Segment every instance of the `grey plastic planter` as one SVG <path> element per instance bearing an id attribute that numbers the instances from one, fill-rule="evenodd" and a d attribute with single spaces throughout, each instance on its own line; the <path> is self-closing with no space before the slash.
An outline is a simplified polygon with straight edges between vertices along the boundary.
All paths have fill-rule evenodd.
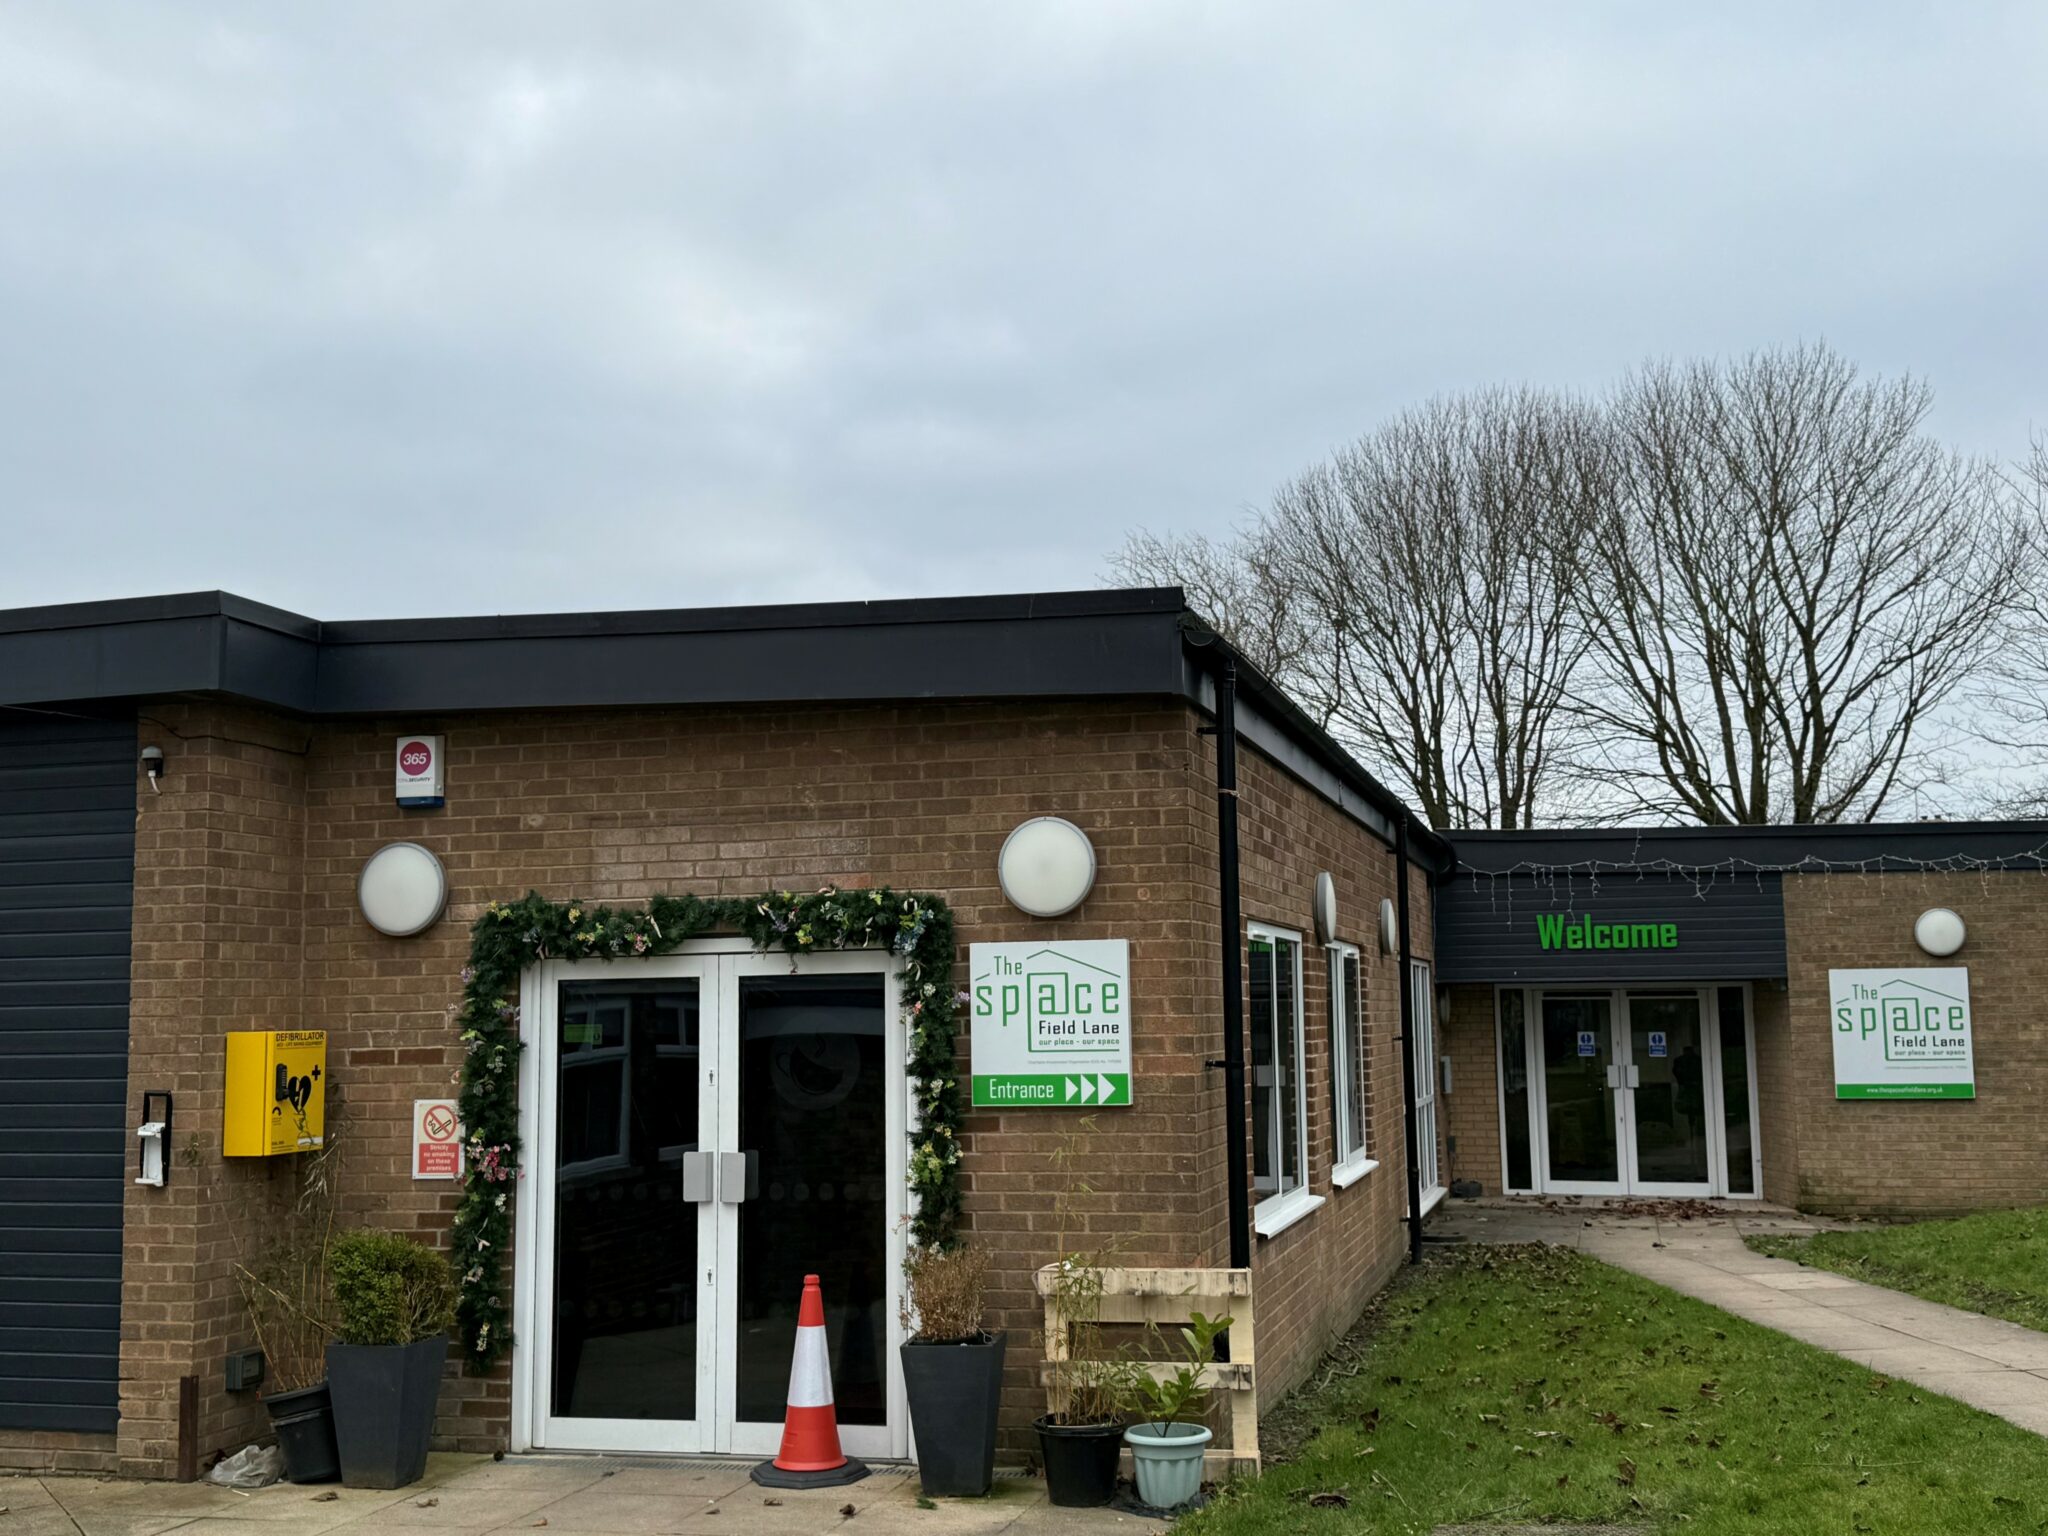
<path id="1" fill-rule="evenodd" d="M 347 1487 L 388 1489 L 406 1486 L 423 1476 L 448 1346 L 446 1334 L 404 1345 L 362 1346 L 333 1343 L 328 1346 L 328 1386 L 332 1399 L 342 1481 Z"/>
<path id="2" fill-rule="evenodd" d="M 1191 1502 L 1200 1492 L 1205 1448 L 1213 1437 L 1213 1431 L 1202 1425 L 1173 1422 L 1150 1422 L 1131 1425 L 1124 1436 L 1132 1452 L 1139 1501 L 1156 1509 L 1170 1510 Z"/>

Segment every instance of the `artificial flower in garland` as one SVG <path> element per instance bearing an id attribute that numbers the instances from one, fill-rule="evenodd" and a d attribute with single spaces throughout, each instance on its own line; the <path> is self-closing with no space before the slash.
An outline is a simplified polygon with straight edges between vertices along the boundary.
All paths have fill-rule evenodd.
<path id="1" fill-rule="evenodd" d="M 902 1001 L 909 1053 L 908 1070 L 921 1122 L 911 1133 L 908 1182 L 915 1199 L 911 1237 L 921 1246 L 944 1248 L 955 1243 L 961 1204 L 957 1176 L 961 1103 L 954 1067 L 954 1034 L 963 995 L 953 989 L 954 930 L 950 909 L 935 895 L 829 888 L 807 893 L 773 892 L 750 898 L 654 897 L 643 910 L 554 902 L 534 892 L 513 903 L 491 902 L 472 927 L 472 950 L 456 1012 L 465 1049 L 458 1104 L 467 1139 L 464 1189 L 453 1227 L 453 1262 L 460 1282 L 456 1325 L 469 1371 L 481 1375 L 502 1358 L 513 1342 L 503 1267 L 511 1242 L 521 1152 L 518 1121 L 519 1014 L 514 999 L 523 967 L 545 959 L 607 959 L 665 953 L 709 931 L 738 931 L 760 950 L 800 953 L 842 949 L 885 949 L 903 959 Z"/>

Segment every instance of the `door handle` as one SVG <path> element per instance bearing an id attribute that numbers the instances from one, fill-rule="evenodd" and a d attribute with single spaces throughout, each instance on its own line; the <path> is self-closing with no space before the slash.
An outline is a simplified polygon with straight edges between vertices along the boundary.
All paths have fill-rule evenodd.
<path id="1" fill-rule="evenodd" d="M 718 1159 L 718 1196 L 721 1203 L 732 1205 L 743 1203 L 749 1193 L 748 1168 L 749 1159 L 747 1154 L 736 1152 L 722 1152 L 715 1155 Z"/>
<path id="2" fill-rule="evenodd" d="M 1620 1070 L 1617 1066 L 1609 1064 L 1605 1069 L 1606 1085 L 1609 1089 L 1619 1089 L 1621 1085 L 1620 1076 Z"/>
<path id="3" fill-rule="evenodd" d="M 1628 1068 L 1628 1086 L 1632 1089 L 1640 1088 L 1640 1067 L 1631 1063 Z"/>
<path id="4" fill-rule="evenodd" d="M 707 1151 L 692 1151 L 682 1154 L 683 1197 L 686 1202 L 701 1204 L 711 1200 L 714 1153 Z"/>

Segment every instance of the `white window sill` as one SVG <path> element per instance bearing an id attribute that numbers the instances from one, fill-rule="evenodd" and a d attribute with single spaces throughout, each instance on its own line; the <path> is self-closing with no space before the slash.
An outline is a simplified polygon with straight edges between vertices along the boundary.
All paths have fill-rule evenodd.
<path id="1" fill-rule="evenodd" d="M 1303 1188 L 1263 1201 L 1254 1211 L 1254 1229 L 1261 1238 L 1271 1238 L 1308 1215 L 1325 1203 L 1325 1197 L 1316 1195 Z"/>
<path id="2" fill-rule="evenodd" d="M 1423 1192 L 1421 1199 L 1421 1214 L 1426 1217 L 1447 1197 L 1448 1189 L 1446 1185 L 1440 1184 L 1433 1188 Z"/>
<path id="3" fill-rule="evenodd" d="M 1332 1171 L 1332 1185 L 1338 1189 L 1348 1188 L 1379 1167 L 1378 1161 L 1367 1157 L 1359 1156 L 1337 1166 Z"/>

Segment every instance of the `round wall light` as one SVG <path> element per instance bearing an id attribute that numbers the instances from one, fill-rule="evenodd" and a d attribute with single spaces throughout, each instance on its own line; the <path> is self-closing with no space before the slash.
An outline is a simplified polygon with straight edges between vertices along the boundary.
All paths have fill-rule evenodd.
<path id="1" fill-rule="evenodd" d="M 1922 950 L 1934 957 L 1952 957 L 1962 946 L 1966 937 L 1966 927 L 1960 916 L 1951 909 L 1933 908 L 1923 912 L 1915 921 L 1913 930 L 1915 941 Z"/>
<path id="2" fill-rule="evenodd" d="M 1327 871 L 1317 874 L 1314 888 L 1312 917 L 1317 943 L 1326 946 L 1334 939 L 1337 929 L 1337 895 L 1333 875 Z"/>
<path id="3" fill-rule="evenodd" d="M 1078 907 L 1091 890 L 1097 867 L 1094 849 L 1086 834 L 1074 824 L 1058 817 L 1042 816 L 1022 822 L 1007 838 L 998 857 L 998 878 L 1004 896 L 1015 907 L 1031 916 L 1058 917 Z"/>
<path id="4" fill-rule="evenodd" d="M 1399 919 L 1393 900 L 1383 897 L 1379 909 L 1379 944 L 1382 955 L 1394 955 L 1399 947 Z"/>
<path id="5" fill-rule="evenodd" d="M 448 883 L 442 864 L 432 852 L 417 843 L 399 842 L 380 847 L 364 864 L 357 884 L 360 911 L 372 927 L 387 936 L 406 937 L 422 932 L 440 918 L 448 901 Z"/>

